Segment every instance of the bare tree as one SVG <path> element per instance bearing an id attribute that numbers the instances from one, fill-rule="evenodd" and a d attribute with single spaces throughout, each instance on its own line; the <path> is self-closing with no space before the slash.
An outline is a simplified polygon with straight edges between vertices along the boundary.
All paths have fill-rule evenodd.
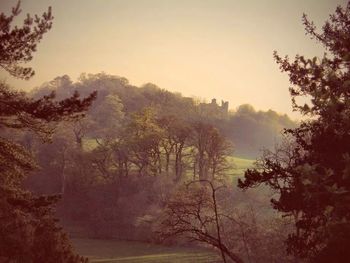
<path id="1" fill-rule="evenodd" d="M 187 238 L 191 241 L 195 241 L 207 244 L 219 249 L 223 262 L 227 262 L 228 258 L 234 262 L 241 263 L 244 262 L 240 255 L 234 252 L 223 242 L 222 237 L 223 232 L 222 227 L 223 227 L 222 220 L 224 217 L 217 200 L 217 194 L 219 190 L 226 186 L 222 184 L 218 184 L 213 181 L 205 180 L 197 180 L 187 184 L 174 195 L 168 202 L 164 213 L 164 217 L 161 222 L 160 229 L 158 232 L 163 239 L 175 236 L 183 236 Z M 225 219 L 229 218 L 227 215 Z"/>

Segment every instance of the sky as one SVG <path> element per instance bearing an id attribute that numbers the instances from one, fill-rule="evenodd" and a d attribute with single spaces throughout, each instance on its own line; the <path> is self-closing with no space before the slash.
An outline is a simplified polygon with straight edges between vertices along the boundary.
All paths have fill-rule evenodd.
<path id="1" fill-rule="evenodd" d="M 273 51 L 277 50 L 279 54 L 294 57 L 297 53 L 308 57 L 321 56 L 324 52 L 324 48 L 306 35 L 301 20 L 303 12 L 320 28 L 337 6 L 346 4 L 346 0 L 162 0 L 21 0 L 22 14 L 15 20 L 20 24 L 26 13 L 41 14 L 51 5 L 54 17 L 53 27 L 43 38 L 33 59 L 29 64 L 37 72 L 30 81 L 17 80 L 0 70 L 0 79 L 4 79 L 14 87 L 28 90 L 56 77 L 67 74 L 75 81 L 81 73 L 97 73 L 102 72 L 127 78 L 131 84 L 139 86 L 151 82 L 162 88 L 209 101 L 213 98 L 229 101 L 231 110 L 244 103 L 252 104 L 257 110 L 274 110 L 280 113 L 287 113 L 293 118 L 298 118 L 298 114 L 292 112 L 288 89 L 290 85 L 286 74 L 280 72 L 278 66 L 273 59 Z M 18 0 L 0 0 L 0 11 L 8 14 Z"/>

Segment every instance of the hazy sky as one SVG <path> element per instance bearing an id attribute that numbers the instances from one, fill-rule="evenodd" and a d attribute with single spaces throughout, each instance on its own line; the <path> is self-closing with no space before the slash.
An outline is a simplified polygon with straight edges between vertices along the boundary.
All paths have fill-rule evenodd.
<path id="1" fill-rule="evenodd" d="M 288 54 L 293 57 L 297 53 L 312 56 L 323 54 L 323 49 L 306 35 L 300 18 L 304 12 L 320 27 L 339 4 L 345 5 L 346 0 L 173 0 L 86 0 L 82 1 L 66 0 L 22 0 L 22 13 L 21 20 L 26 13 L 42 13 L 51 5 L 55 17 L 52 30 L 45 35 L 31 64 L 37 74 L 29 81 L 14 80 L 4 72 L 0 72 L 0 78 L 5 79 L 15 87 L 27 89 L 37 86 L 58 76 L 68 74 L 74 81 L 82 72 L 91 73 L 104 72 L 125 77 L 135 86 L 150 82 L 171 91 L 177 91 L 187 96 L 195 96 L 209 100 L 213 98 L 228 100 L 232 109 L 243 103 L 248 103 L 260 110 L 272 109 L 282 113 L 291 113 L 291 105 L 288 90 L 289 85 L 288 77 L 280 72 L 272 57 L 273 50 L 277 50 L 281 55 Z M 0 0 L 1 11 L 8 13 L 18 0 Z"/>

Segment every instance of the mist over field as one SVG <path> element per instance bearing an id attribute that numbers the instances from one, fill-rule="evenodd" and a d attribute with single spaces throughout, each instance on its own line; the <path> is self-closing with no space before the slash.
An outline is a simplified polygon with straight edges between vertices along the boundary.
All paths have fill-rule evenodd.
<path id="1" fill-rule="evenodd" d="M 129 1 L 59 1 L 3 0 L 0 6 L 0 262 L 16 263 L 157 262 L 213 262 L 262 263 L 279 262 L 344 263 L 349 261 L 350 227 L 350 79 L 350 2 L 321 0 L 284 2 L 275 0 L 263 1 L 170 1 L 151 0 Z"/>

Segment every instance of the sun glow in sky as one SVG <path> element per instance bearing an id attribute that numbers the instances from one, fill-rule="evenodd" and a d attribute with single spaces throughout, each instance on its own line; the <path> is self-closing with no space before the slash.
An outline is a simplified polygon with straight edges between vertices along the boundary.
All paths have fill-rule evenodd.
<path id="1" fill-rule="evenodd" d="M 306 13 L 320 28 L 331 13 L 333 13 L 337 5 L 345 5 L 345 0 L 175 0 L 86 0 L 82 1 L 54 0 L 22 0 L 20 22 L 26 13 L 40 14 L 52 6 L 54 18 L 53 27 L 44 37 L 30 65 L 35 69 L 36 75 L 29 81 L 15 80 L 2 70 L 0 76 L 16 88 L 30 89 L 56 77 L 67 74 L 74 80 L 83 72 L 90 73 L 104 72 L 125 77 L 134 85 L 140 85 L 151 82 L 162 88 L 179 92 L 186 96 L 194 96 L 209 100 L 213 98 L 228 100 L 232 109 L 241 104 L 249 103 L 259 110 L 271 109 L 297 117 L 291 110 L 291 105 L 288 91 L 289 83 L 287 75 L 280 72 L 271 55 L 275 49 L 282 55 L 291 55 L 302 54 L 307 57 L 320 56 L 324 51 L 320 45 L 306 36 L 301 20 L 302 14 Z M 18 0 L 0 0 L 1 11 L 8 14 Z"/>

